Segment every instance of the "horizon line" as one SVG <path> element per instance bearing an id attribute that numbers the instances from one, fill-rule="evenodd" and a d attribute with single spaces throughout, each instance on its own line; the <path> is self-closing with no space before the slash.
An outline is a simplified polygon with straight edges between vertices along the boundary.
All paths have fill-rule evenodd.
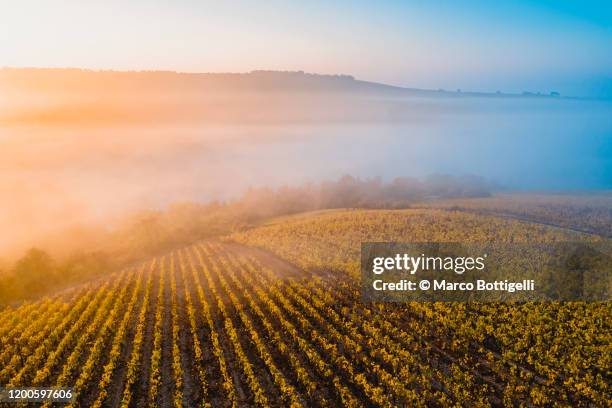
<path id="1" fill-rule="evenodd" d="M 582 100 L 607 101 L 612 100 L 612 97 L 586 97 L 567 95 L 563 95 L 553 90 L 546 93 L 539 91 L 530 91 L 526 90 L 521 93 L 505 92 L 499 90 L 493 91 L 473 91 L 457 88 L 455 91 L 441 88 L 422 88 L 391 84 L 374 80 L 360 79 L 351 74 L 310 72 L 302 70 L 256 69 L 245 71 L 192 71 L 165 69 L 125 69 L 103 68 L 94 68 L 71 66 L 56 67 L 34 66 L 1 66 L 0 71 L 7 70 L 21 70 L 76 71 L 96 73 L 141 74 L 157 74 L 192 75 L 240 75 L 267 74 L 294 74 L 306 76 L 334 78 L 387 87 L 408 91 L 421 92 L 432 94 L 444 94 L 460 96 L 524 97 Z"/>

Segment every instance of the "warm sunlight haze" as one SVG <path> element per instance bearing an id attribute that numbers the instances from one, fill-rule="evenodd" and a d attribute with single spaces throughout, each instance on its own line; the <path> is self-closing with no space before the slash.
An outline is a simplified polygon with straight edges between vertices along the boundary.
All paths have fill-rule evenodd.
<path id="1" fill-rule="evenodd" d="M 0 0 L 0 407 L 380 407 L 610 407 L 612 399 L 612 2 L 593 0 L 331 1 Z"/>

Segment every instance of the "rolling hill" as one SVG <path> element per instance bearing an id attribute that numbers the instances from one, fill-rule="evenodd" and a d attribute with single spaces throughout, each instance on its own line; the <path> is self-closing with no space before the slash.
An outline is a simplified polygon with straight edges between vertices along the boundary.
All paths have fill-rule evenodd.
<path id="1" fill-rule="evenodd" d="M 542 405 L 605 406 L 610 396 L 610 303 L 426 303 L 390 304 L 361 302 L 354 270 L 359 258 L 358 245 L 362 240 L 519 240 L 598 239 L 572 232 L 520 221 L 452 211 L 419 209 L 415 210 L 335 210 L 282 218 L 221 240 L 207 240 L 168 253 L 89 284 L 40 301 L 0 311 L 0 383 L 15 386 L 72 386 L 75 406 L 448 406 L 456 404 L 474 406 Z"/>

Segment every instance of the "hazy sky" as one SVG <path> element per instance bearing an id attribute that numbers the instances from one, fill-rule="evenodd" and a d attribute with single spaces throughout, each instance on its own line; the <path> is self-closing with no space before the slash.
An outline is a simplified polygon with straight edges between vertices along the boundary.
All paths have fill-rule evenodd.
<path id="1" fill-rule="evenodd" d="M 54 0 L 0 0 L 0 66 L 78 67 L 127 70 L 153 69 L 208 72 L 221 71 L 246 71 L 258 69 L 299 70 L 323 73 L 347 73 L 363 79 L 415 87 L 517 92 L 526 90 L 547 92 L 553 90 L 572 95 L 612 97 L 612 1 L 600 1 L 503 1 L 435 1 L 262 1 Z"/>

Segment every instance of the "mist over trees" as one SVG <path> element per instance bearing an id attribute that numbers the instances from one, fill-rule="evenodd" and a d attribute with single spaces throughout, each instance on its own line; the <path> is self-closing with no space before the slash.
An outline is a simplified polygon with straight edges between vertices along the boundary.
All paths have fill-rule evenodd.
<path id="1" fill-rule="evenodd" d="M 399 177 L 385 183 L 380 177 L 365 179 L 346 175 L 336 181 L 328 181 L 293 187 L 286 186 L 275 189 L 267 187 L 249 189 L 241 198 L 229 202 L 193 203 L 176 203 L 163 210 L 152 210 L 142 211 L 126 218 L 118 229 L 108 235 L 108 241 L 103 248 L 85 248 L 64 259 L 57 260 L 40 248 L 29 249 L 11 268 L 0 275 L 0 305 L 21 299 L 34 298 L 59 288 L 84 281 L 119 268 L 139 259 L 158 255 L 168 250 L 190 244 L 201 239 L 230 233 L 274 217 L 318 210 L 340 208 L 405 208 L 416 202 L 441 198 L 486 197 L 490 195 L 490 186 L 484 179 L 474 176 L 455 177 L 446 175 L 432 175 L 423 180 L 410 177 Z"/>
<path id="2" fill-rule="evenodd" d="M 110 249 L 128 260 L 136 256 L 152 256 L 170 248 L 186 245 L 199 239 L 226 234 L 273 217 L 326 209 L 343 208 L 405 208 L 417 202 L 446 198 L 487 197 L 491 195 L 491 185 L 481 177 L 473 176 L 456 177 L 445 175 L 432 175 L 423 180 L 409 177 L 399 177 L 386 183 L 380 177 L 364 179 L 346 175 L 336 181 L 327 181 L 291 187 L 285 186 L 276 189 L 268 187 L 250 188 L 240 199 L 224 202 L 196 203 L 190 202 L 176 203 L 163 210 L 138 212 L 124 221 L 122 227 L 112 234 L 111 241 L 119 243 L 119 247 Z"/>
<path id="3" fill-rule="evenodd" d="M 339 208 L 404 208 L 418 201 L 442 198 L 451 198 L 487 197 L 491 195 L 491 184 L 479 176 L 464 176 L 458 177 L 436 174 L 421 180 L 411 177 L 399 177 L 385 183 L 380 177 L 362 179 L 346 175 L 336 181 L 328 181 L 295 187 L 282 187 L 278 189 L 266 188 L 252 188 L 239 200 L 234 204 L 246 213 L 250 213 L 253 217 L 283 215 L 306 211 Z"/>
<path id="4" fill-rule="evenodd" d="M 59 260 L 55 259 L 45 250 L 38 248 L 31 248 L 7 271 L 0 271 L 0 306 L 16 300 L 27 299 L 33 299 L 57 289 L 63 288 L 70 285 L 88 281 L 88 280 L 111 270 L 116 263 L 112 259 L 111 254 L 96 251 L 76 253 L 64 259 Z"/>

